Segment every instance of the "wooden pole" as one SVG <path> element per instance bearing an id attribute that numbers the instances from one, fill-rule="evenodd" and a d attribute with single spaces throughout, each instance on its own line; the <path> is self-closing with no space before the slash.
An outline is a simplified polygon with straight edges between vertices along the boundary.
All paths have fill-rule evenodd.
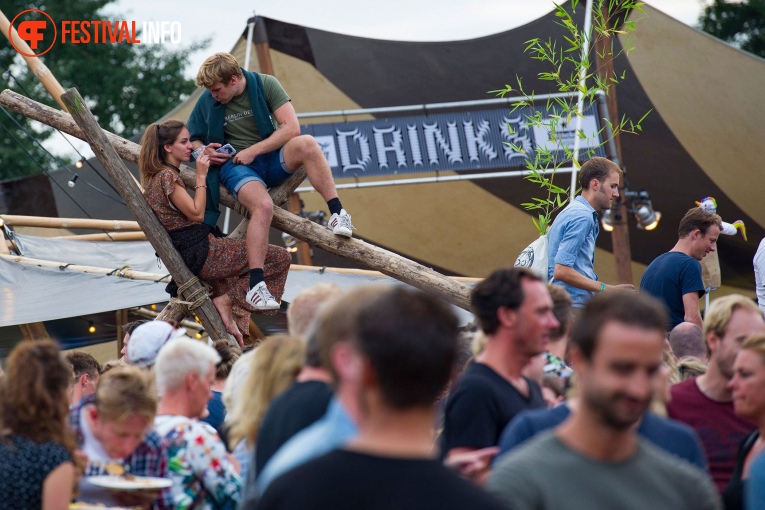
<path id="1" fill-rule="evenodd" d="M 32 323 L 19 325 L 25 340 L 37 340 L 46 339 L 50 337 L 43 323 L 41 322 Z"/>
<path id="2" fill-rule="evenodd" d="M 6 225 L 11 226 L 41 227 L 46 228 L 72 228 L 102 230 L 115 231 L 141 231 L 140 227 L 137 222 L 133 221 L 111 220 L 103 220 L 79 218 L 40 217 L 34 216 L 4 215 L 0 215 L 0 219 L 4 221 Z"/>
<path id="3" fill-rule="evenodd" d="M 121 268 L 106 268 L 91 266 L 86 266 L 71 264 L 65 262 L 53 261 L 38 259 L 22 256 L 0 254 L 0 259 L 27 265 L 32 265 L 40 267 L 51 267 L 66 270 L 90 274 L 113 276 L 135 280 L 148 281 L 161 281 L 165 282 L 169 281 L 169 275 L 165 274 L 151 273 L 131 270 L 128 266 Z"/>
<path id="4" fill-rule="evenodd" d="M 285 182 L 269 191 L 275 206 L 272 226 L 322 249 L 341 256 L 438 296 L 466 310 L 470 310 L 469 301 L 470 286 L 455 282 L 435 271 L 398 255 L 354 238 L 346 239 L 334 235 L 330 230 L 307 219 L 298 217 L 279 207 L 306 177 L 302 168 Z M 78 138 L 85 139 L 83 133 L 69 115 L 42 105 L 6 89 L 0 95 L 0 104 L 21 114 L 57 128 Z M 120 156 L 129 161 L 137 162 L 139 145 L 105 131 L 105 136 Z M 250 214 L 222 187 L 220 193 L 220 203 L 235 210 L 247 218 Z M 181 177 L 187 185 L 193 187 L 196 181 L 196 172 L 187 166 L 181 166 Z"/>
<path id="5" fill-rule="evenodd" d="M 613 251 L 618 283 L 623 284 L 633 284 L 632 262 L 628 223 L 628 213 L 623 192 L 624 188 L 624 173 L 620 183 L 621 199 L 617 205 L 620 221 L 614 221 L 611 234 Z M 599 78 L 608 84 L 614 72 L 612 51 L 610 47 L 611 42 L 603 37 L 597 37 L 595 43 L 596 65 Z M 611 123 L 615 126 L 619 124 L 619 118 L 616 86 L 611 86 L 606 98 L 606 102 Z M 614 139 L 616 150 L 616 157 L 622 169 L 625 170 L 624 162 L 622 156 L 620 136 L 616 132 Z M 603 6 L 602 11 L 605 19 L 609 19 L 608 6 Z"/>
<path id="6" fill-rule="evenodd" d="M 116 318 L 115 316 L 117 329 L 116 334 L 117 349 L 116 356 L 117 358 L 121 357 L 122 353 L 121 352 L 124 347 L 124 336 L 125 336 L 123 328 L 128 321 L 128 311 L 125 309 L 120 309 L 115 312 Z"/>
<path id="7" fill-rule="evenodd" d="M 31 49 L 24 40 L 19 37 L 17 31 L 11 25 L 7 17 L 0 10 L 0 29 L 9 41 L 19 50 L 28 67 L 43 85 L 60 107 L 66 110 L 66 106 L 61 99 L 64 90 L 55 77 L 43 63 L 40 57 L 31 57 L 22 53 L 34 54 Z"/>
<path id="8" fill-rule="evenodd" d="M 81 128 L 91 148 L 109 175 L 120 195 L 137 220 L 153 246 L 178 285 L 181 286 L 195 278 L 173 245 L 166 230 L 163 228 L 140 192 L 133 184 L 128 171 L 76 89 L 71 89 L 62 94 L 62 99 L 67 106 L 75 121 Z M 225 330 L 225 326 L 207 294 L 201 282 L 195 281 L 182 297 L 188 300 L 191 296 L 201 296 L 205 298 L 200 307 L 195 310 L 211 338 L 216 339 L 224 338 L 234 341 Z"/>
<path id="9" fill-rule="evenodd" d="M 298 263 L 302 265 L 311 266 L 313 265 L 310 250 L 310 246 L 305 242 L 300 240 L 296 240 L 297 256 Z M 289 205 L 289 209 L 291 213 L 301 216 L 302 211 L 303 209 L 300 198 L 298 193 L 294 193 L 290 196 Z"/>
<path id="10" fill-rule="evenodd" d="M 54 239 L 61 239 L 77 241 L 112 241 L 116 242 L 123 241 L 144 241 L 147 239 L 145 234 L 142 232 L 112 232 L 110 233 L 86 234 L 79 235 L 59 236 L 55 236 Z"/>

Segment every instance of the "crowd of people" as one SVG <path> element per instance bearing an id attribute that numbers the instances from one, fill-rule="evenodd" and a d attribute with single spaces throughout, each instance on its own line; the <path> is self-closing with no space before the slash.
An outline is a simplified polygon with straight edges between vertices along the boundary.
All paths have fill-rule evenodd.
<path id="1" fill-rule="evenodd" d="M 313 138 L 301 136 L 289 97 L 273 77 L 241 70 L 230 54 L 216 54 L 204 62 L 196 81 L 206 89 L 186 124 L 171 120 L 149 126 L 143 138 L 139 166 L 147 200 L 191 271 L 210 285 L 213 303 L 239 348 L 223 339 L 213 343 L 191 339 L 176 324 L 157 320 L 126 325 L 122 358 L 103 365 L 84 352 L 62 353 L 54 340 L 23 341 L 12 351 L 0 381 L 0 508 L 65 509 L 73 502 L 155 509 L 380 509 L 384 508 L 495 509 L 765 509 L 765 317 L 754 301 L 736 294 L 713 299 L 701 317 L 698 300 L 704 292 L 699 261 L 715 247 L 721 218 L 695 207 L 680 221 L 677 244 L 647 267 L 638 292 L 630 285 L 603 284 L 593 269 L 599 214 L 617 198 L 621 169 L 606 158 L 591 158 L 579 170 L 580 195 L 558 215 L 550 231 L 547 277 L 523 268 L 498 269 L 471 289 L 474 325 L 462 326 L 450 307 L 436 297 L 402 286 L 363 286 L 347 291 L 324 283 L 301 292 L 287 308 L 288 332 L 255 343 L 248 337 L 250 313 L 276 313 L 291 259 L 283 249 L 267 244 L 273 205 L 266 189 L 287 179 L 301 166 L 332 212 L 329 226 L 338 237 L 351 238 L 353 226 L 336 193 L 327 163 Z M 245 241 L 226 238 L 215 227 L 221 183 L 252 215 Z M 92 481 L 97 476 L 166 478 L 170 486 L 110 492 Z M 179 165 L 196 158 L 197 180 L 192 194 L 179 176 Z"/>

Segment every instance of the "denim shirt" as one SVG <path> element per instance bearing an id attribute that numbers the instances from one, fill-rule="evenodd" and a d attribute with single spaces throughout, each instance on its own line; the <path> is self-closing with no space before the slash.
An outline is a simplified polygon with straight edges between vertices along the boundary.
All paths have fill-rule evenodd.
<path id="1" fill-rule="evenodd" d="M 552 226 L 548 235 L 548 280 L 553 278 L 555 264 L 571 267 L 580 274 L 597 281 L 598 277 L 594 270 L 595 243 L 599 232 L 598 214 L 585 198 L 580 195 L 576 197 L 571 204 L 559 213 Z M 552 283 L 561 286 L 571 295 L 573 306 L 582 308 L 592 296 L 593 292 L 577 288 L 558 280 L 552 280 Z"/>
<path id="2" fill-rule="evenodd" d="M 283 474 L 311 460 L 343 446 L 358 435 L 358 428 L 336 396 L 331 401 L 325 415 L 317 422 L 301 431 L 283 445 L 265 465 L 262 472 L 258 474 L 255 490 L 258 496 L 262 496 L 269 484 Z M 246 508 L 249 499 L 254 496 L 251 486 L 245 488 L 245 495 L 239 508 Z"/>

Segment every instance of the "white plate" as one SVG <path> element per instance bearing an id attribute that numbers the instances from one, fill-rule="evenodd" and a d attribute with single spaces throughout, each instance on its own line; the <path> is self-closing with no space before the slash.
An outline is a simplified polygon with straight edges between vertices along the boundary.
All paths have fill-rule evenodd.
<path id="1" fill-rule="evenodd" d="M 158 477 L 145 477 L 137 476 L 133 479 L 129 480 L 121 476 L 112 476 L 107 475 L 103 476 L 92 476 L 85 479 L 93 485 L 115 490 L 131 490 L 154 489 L 163 489 L 172 486 L 173 482 L 170 479 Z"/>

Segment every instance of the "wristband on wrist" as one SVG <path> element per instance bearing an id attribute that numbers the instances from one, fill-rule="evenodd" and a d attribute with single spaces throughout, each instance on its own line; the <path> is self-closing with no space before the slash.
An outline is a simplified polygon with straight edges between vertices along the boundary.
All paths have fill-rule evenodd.
<path id="1" fill-rule="evenodd" d="M 194 188 L 194 189 L 203 188 L 207 188 L 207 185 L 196 185 Z"/>
<path id="2" fill-rule="evenodd" d="M 600 292 L 604 292 L 606 289 L 606 284 L 602 282 L 601 283 Z"/>

